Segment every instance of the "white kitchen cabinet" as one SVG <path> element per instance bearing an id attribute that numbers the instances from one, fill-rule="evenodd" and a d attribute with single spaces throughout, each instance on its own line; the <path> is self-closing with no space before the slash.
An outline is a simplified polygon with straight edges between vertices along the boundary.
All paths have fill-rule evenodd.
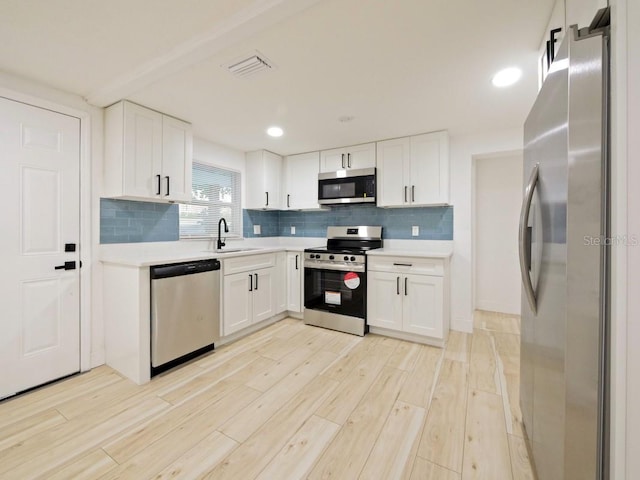
<path id="1" fill-rule="evenodd" d="M 276 254 L 263 254 L 227 259 L 223 260 L 223 306 L 222 335 L 226 336 L 276 315 L 276 305 L 277 265 Z"/>
<path id="2" fill-rule="evenodd" d="M 318 203 L 318 178 L 320 158 L 320 152 L 311 152 L 284 157 L 284 163 L 283 161 L 284 181 L 282 204 L 282 210 L 304 210 L 319 209 L 322 207 Z"/>
<path id="3" fill-rule="evenodd" d="M 222 335 L 229 335 L 229 334 L 247 327 L 252 324 L 252 291 L 250 288 L 251 274 L 245 272 L 224 276 L 223 285 L 224 296 L 223 297 L 223 331 Z"/>
<path id="4" fill-rule="evenodd" d="M 449 298 L 448 277 L 449 263 L 448 258 L 407 257 L 403 256 L 397 257 L 376 255 L 369 257 L 367 301 L 367 321 L 373 333 L 389 334 L 401 338 L 442 346 L 447 337 L 449 326 Z"/>
<path id="5" fill-rule="evenodd" d="M 291 312 L 300 313 L 302 312 L 303 302 L 302 296 L 303 290 L 302 260 L 303 256 L 301 252 L 287 252 L 287 277 L 286 286 L 287 310 Z"/>
<path id="6" fill-rule="evenodd" d="M 447 204 L 449 200 L 449 143 L 447 131 L 443 131 L 408 137 L 388 140 L 377 143 L 377 205 L 381 207 L 411 207 Z"/>
<path id="7" fill-rule="evenodd" d="M 276 283 L 277 286 L 274 290 L 275 295 L 276 315 L 287 310 L 287 290 L 283 287 L 287 285 L 288 267 L 288 263 L 287 252 L 278 252 L 276 255 L 276 274 L 277 272 Z"/>
<path id="8" fill-rule="evenodd" d="M 150 201 L 173 202 L 187 202 L 191 200 L 192 154 L 193 144 L 191 124 L 127 101 L 122 101 L 107 108 L 105 112 L 105 150 L 104 175 L 104 196 L 109 197 Z"/>
<path id="9" fill-rule="evenodd" d="M 282 157 L 266 150 L 261 150 L 246 153 L 246 208 L 258 210 L 278 210 L 281 206 L 281 197 Z"/>
<path id="10" fill-rule="evenodd" d="M 368 143 L 359 145 L 321 151 L 320 154 L 320 172 L 331 172 L 343 169 L 354 169 L 371 168 L 376 167 L 376 143 Z"/>

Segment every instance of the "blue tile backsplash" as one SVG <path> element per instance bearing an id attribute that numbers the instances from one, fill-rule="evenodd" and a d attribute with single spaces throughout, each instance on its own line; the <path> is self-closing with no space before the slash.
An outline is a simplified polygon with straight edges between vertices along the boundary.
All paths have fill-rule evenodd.
<path id="1" fill-rule="evenodd" d="M 453 207 L 383 208 L 367 205 L 346 205 L 334 207 L 326 211 L 275 211 L 243 210 L 243 234 L 244 238 L 255 237 L 326 237 L 326 228 L 331 225 L 382 225 L 384 238 L 391 239 L 453 240 Z M 179 204 L 167 204 L 102 198 L 100 205 L 100 244 L 167 241 L 179 241 Z M 412 226 L 419 226 L 419 236 L 415 237 L 411 235 Z M 261 235 L 254 235 L 253 230 L 254 225 L 261 225 Z M 291 235 L 291 225 L 296 227 L 296 235 Z"/>
<path id="2" fill-rule="evenodd" d="M 292 236 L 301 237 L 325 237 L 327 226 L 334 225 L 342 226 L 349 225 L 383 225 L 383 237 L 391 239 L 453 240 L 453 206 L 409 208 L 379 208 L 367 205 L 334 206 L 330 211 L 311 212 L 305 211 L 271 211 L 243 210 L 243 237 L 252 237 Z M 253 225 L 261 225 L 261 235 L 253 235 Z M 415 237 L 411 235 L 413 226 L 419 226 L 419 235 Z M 291 236 L 291 225 L 296 227 L 296 234 Z"/>
<path id="3" fill-rule="evenodd" d="M 100 198 L 100 243 L 104 244 L 111 243 L 174 241 L 179 239 L 179 204 L 169 204 Z"/>

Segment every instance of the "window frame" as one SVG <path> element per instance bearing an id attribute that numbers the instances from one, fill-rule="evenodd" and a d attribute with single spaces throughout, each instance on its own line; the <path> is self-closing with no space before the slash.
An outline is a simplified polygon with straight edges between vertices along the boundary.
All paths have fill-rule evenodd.
<path id="1" fill-rule="evenodd" d="M 218 164 L 212 162 L 204 161 L 193 158 L 192 163 L 192 182 L 191 189 L 193 198 L 193 168 L 197 164 L 215 168 L 236 174 L 238 177 L 238 187 L 240 191 L 238 197 L 238 232 L 229 232 L 223 237 L 234 239 L 239 239 L 243 238 L 243 223 L 242 188 L 242 172 L 238 169 L 230 168 L 230 167 Z M 183 234 L 181 218 L 179 210 L 179 240 L 197 240 L 217 238 L 217 232 L 213 231 L 207 234 Z M 188 202 L 183 202 L 179 205 L 210 205 L 213 203 L 207 202 L 201 202 L 195 201 L 193 199 Z"/>

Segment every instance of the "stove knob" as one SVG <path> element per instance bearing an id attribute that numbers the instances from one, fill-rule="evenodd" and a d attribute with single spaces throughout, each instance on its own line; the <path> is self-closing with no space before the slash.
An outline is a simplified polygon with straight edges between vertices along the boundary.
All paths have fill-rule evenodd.
<path id="1" fill-rule="evenodd" d="M 350 259 L 351 261 L 355 261 L 356 259 L 353 255 Z"/>
<path id="2" fill-rule="evenodd" d="M 316 254 L 315 257 L 313 255 L 311 256 L 317 259 L 320 259 L 320 255 L 318 254 Z"/>
<path id="3" fill-rule="evenodd" d="M 347 257 L 346 255 L 344 258 L 345 261 L 348 261 L 349 259 L 348 255 Z"/>
<path id="4" fill-rule="evenodd" d="M 330 255 L 329 258 L 329 260 L 334 260 L 335 256 L 334 258 L 334 255 Z"/>

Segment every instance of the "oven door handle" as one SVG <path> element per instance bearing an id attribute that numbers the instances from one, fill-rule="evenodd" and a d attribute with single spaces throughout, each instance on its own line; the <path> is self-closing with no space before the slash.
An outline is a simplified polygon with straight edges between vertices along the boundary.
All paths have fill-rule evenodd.
<path id="1" fill-rule="evenodd" d="M 309 269 L 310 270 L 333 271 L 352 272 L 365 272 L 365 265 L 343 265 L 339 264 L 327 265 L 322 265 L 314 264 L 308 261 L 306 261 L 304 266 L 305 270 Z"/>

